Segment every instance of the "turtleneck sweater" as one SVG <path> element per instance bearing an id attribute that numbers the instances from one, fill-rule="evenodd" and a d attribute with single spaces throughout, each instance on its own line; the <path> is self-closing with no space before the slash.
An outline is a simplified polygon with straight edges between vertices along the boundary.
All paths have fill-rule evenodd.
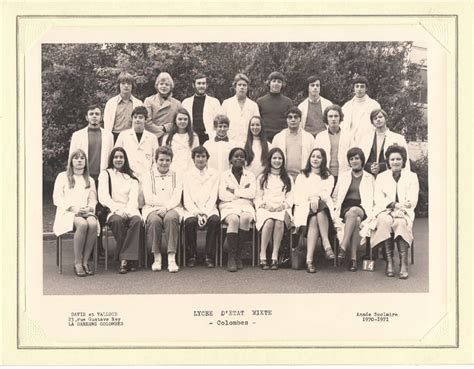
<path id="1" fill-rule="evenodd" d="M 275 135 L 287 127 L 285 112 L 293 105 L 292 100 L 280 93 L 269 93 L 256 100 L 262 118 L 265 131 L 270 142 L 272 142 Z"/>

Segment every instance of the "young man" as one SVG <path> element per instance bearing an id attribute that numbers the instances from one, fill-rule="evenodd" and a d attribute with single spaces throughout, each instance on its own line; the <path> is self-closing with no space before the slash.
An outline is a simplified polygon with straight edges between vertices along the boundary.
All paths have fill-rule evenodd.
<path id="1" fill-rule="evenodd" d="M 247 97 L 250 81 L 246 75 L 242 73 L 238 73 L 234 78 L 233 85 L 232 85 L 235 91 L 235 95 L 223 101 L 222 108 L 222 113 L 227 116 L 231 124 L 228 135 L 230 139 L 242 147 L 244 147 L 247 137 L 249 122 L 252 116 L 260 116 L 258 106 L 254 101 Z"/>
<path id="2" fill-rule="evenodd" d="M 139 208 L 144 207 L 143 188 L 143 179 L 144 175 L 150 172 L 154 159 L 155 152 L 159 145 L 156 136 L 149 132 L 144 130 L 145 126 L 145 122 L 148 116 L 148 110 L 143 106 L 139 106 L 134 109 L 131 115 L 133 127 L 121 132 L 118 137 L 115 146 L 124 148 L 128 156 L 130 167 L 139 180 Z"/>
<path id="3" fill-rule="evenodd" d="M 173 118 L 178 108 L 182 107 L 181 103 L 176 99 L 171 96 L 174 88 L 174 82 L 169 73 L 163 72 L 157 76 L 155 83 L 155 87 L 157 94 L 150 96 L 145 99 L 144 104 L 148 111 L 148 118 L 145 125 L 145 129 L 156 135 L 157 138 L 160 138 L 166 133 L 170 131 L 173 124 Z"/>
<path id="4" fill-rule="evenodd" d="M 183 107 L 188 111 L 192 119 L 192 124 L 194 132 L 198 135 L 200 145 L 202 145 L 208 140 L 214 137 L 213 121 L 216 115 L 220 114 L 221 108 L 219 100 L 206 94 L 208 86 L 206 76 L 202 74 L 198 74 L 194 79 L 193 87 L 195 92 L 194 96 L 189 97 L 183 100 L 182 103 Z"/>
<path id="5" fill-rule="evenodd" d="M 209 268 L 213 268 L 217 238 L 219 233 L 220 223 L 219 213 L 217 209 L 216 202 L 218 197 L 219 175 L 217 171 L 207 166 L 209 157 L 209 153 L 204 146 L 198 146 L 192 150 L 192 156 L 195 167 L 188 171 L 184 185 L 184 207 L 186 251 L 189 256 L 186 265 L 192 267 L 196 265 L 197 251 L 197 229 L 207 227 L 205 254 L 205 265 Z"/>
<path id="6" fill-rule="evenodd" d="M 257 99 L 257 103 L 261 117 L 264 123 L 265 131 L 268 139 L 271 143 L 276 134 L 286 128 L 286 123 L 285 114 L 293 104 L 292 101 L 281 93 L 286 84 L 285 78 L 282 73 L 276 71 L 269 74 L 267 80 L 267 84 L 269 89 L 269 93 Z"/>
<path id="7" fill-rule="evenodd" d="M 93 178 L 96 184 L 100 171 L 106 169 L 107 167 L 109 156 L 113 148 L 113 136 L 111 132 L 101 128 L 100 124 L 102 117 L 100 106 L 95 104 L 87 107 L 85 118 L 88 123 L 87 127 L 74 132 L 71 139 L 69 154 L 80 148 L 87 154 L 88 163 L 90 176 Z"/>
<path id="8" fill-rule="evenodd" d="M 230 125 L 230 121 L 228 117 L 220 114 L 214 118 L 214 123 L 215 137 L 211 140 L 206 141 L 204 145 L 210 156 L 208 164 L 209 168 L 213 168 L 220 174 L 230 168 L 228 157 L 230 150 L 239 145 L 228 137 L 228 133 Z"/>
<path id="9" fill-rule="evenodd" d="M 287 128 L 283 130 L 274 137 L 273 143 L 273 147 L 278 147 L 285 153 L 287 170 L 294 180 L 300 172 L 305 166 L 311 151 L 314 147 L 314 139 L 312 135 L 301 128 L 301 120 L 302 112 L 296 107 L 291 107 L 286 114 Z"/>
<path id="10" fill-rule="evenodd" d="M 408 155 L 408 145 L 403 135 L 391 131 L 388 127 L 388 115 L 383 109 L 376 109 L 370 113 L 370 119 L 374 128 L 371 133 L 366 135 L 361 139 L 360 146 L 367 160 L 365 164 L 364 169 L 376 177 L 381 173 L 388 169 L 385 155 L 387 148 L 394 144 L 404 147 Z M 407 157 L 406 168 L 410 171 L 410 161 Z"/>
<path id="11" fill-rule="evenodd" d="M 375 109 L 381 108 L 378 102 L 370 98 L 367 94 L 368 87 L 369 87 L 367 78 L 363 76 L 358 76 L 353 81 L 354 97 L 343 105 L 342 109 L 344 116 L 344 122 L 341 126 L 350 132 L 352 139 L 352 146 L 359 146 L 361 140 L 366 134 L 370 134 L 373 130 L 370 120 L 370 113 Z"/>
<path id="12" fill-rule="evenodd" d="M 320 132 L 324 131 L 326 127 L 323 117 L 323 113 L 328 106 L 332 105 L 332 102 L 320 95 L 321 87 L 321 81 L 318 76 L 312 75 L 306 81 L 306 89 L 308 96 L 305 100 L 298 105 L 298 107 L 302 113 L 302 128 L 313 135 L 315 137 Z"/>
<path id="13" fill-rule="evenodd" d="M 135 82 L 133 76 L 125 71 L 119 74 L 117 81 L 119 92 L 119 94 L 108 100 L 105 106 L 104 113 L 104 129 L 113 133 L 115 142 L 118 136 L 121 131 L 131 128 L 132 125 L 131 116 L 132 111 L 137 107 L 143 105 L 142 101 L 133 96 L 132 93 Z"/>
<path id="14" fill-rule="evenodd" d="M 323 115 L 324 123 L 327 124 L 327 129 L 319 133 L 316 137 L 314 147 L 318 147 L 324 149 L 327 155 L 328 165 L 329 170 L 334 177 L 336 183 L 339 175 L 350 169 L 346 155 L 348 150 L 351 148 L 351 137 L 348 132 L 341 128 L 341 123 L 344 117 L 341 107 L 337 105 L 329 105 L 324 111 Z"/>
<path id="15" fill-rule="evenodd" d="M 152 170 L 144 177 L 143 186 L 145 205 L 142 210 L 142 216 L 145 221 L 147 250 L 151 248 L 154 256 L 154 262 L 152 266 L 152 271 L 160 271 L 162 267 L 161 252 L 161 237 L 164 229 L 168 256 L 168 270 L 171 274 L 177 272 L 179 269 L 176 263 L 176 255 L 178 243 L 179 223 L 182 215 L 181 200 L 183 185 L 180 176 L 176 173 L 170 170 L 170 166 L 173 156 L 171 148 L 167 146 L 161 146 L 156 150 L 155 159 L 156 164 L 152 166 Z"/>

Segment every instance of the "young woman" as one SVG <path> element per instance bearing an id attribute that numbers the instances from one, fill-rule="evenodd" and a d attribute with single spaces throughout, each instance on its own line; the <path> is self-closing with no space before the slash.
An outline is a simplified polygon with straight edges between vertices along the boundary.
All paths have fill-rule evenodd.
<path id="1" fill-rule="evenodd" d="M 365 157 L 363 152 L 360 148 L 354 147 L 347 152 L 347 160 L 351 169 L 341 174 L 338 181 L 333 194 L 335 201 L 335 221 L 340 241 L 340 247 L 338 258 L 344 259 L 346 251 L 350 248 L 351 252 L 351 262 L 348 270 L 354 272 L 357 270 L 357 248 L 361 241 L 360 232 L 362 222 L 367 219 L 371 219 L 373 207 L 374 177 L 370 174 L 363 170 L 365 162 Z"/>
<path id="2" fill-rule="evenodd" d="M 367 159 L 364 169 L 376 177 L 378 174 L 387 170 L 387 163 L 385 157 L 386 151 L 388 147 L 396 143 L 408 150 L 408 146 L 403 135 L 391 131 L 388 126 L 389 117 L 385 111 L 379 108 L 372 111 L 370 115 L 370 121 L 373 127 L 373 131 L 365 135 L 361 139 L 360 146 L 364 153 Z M 407 159 L 407 168 L 410 169 L 410 163 Z"/>
<path id="3" fill-rule="evenodd" d="M 75 230 L 73 242 L 74 258 L 74 271 L 77 276 L 82 277 L 95 274 L 88 262 L 90 256 L 98 235 L 98 223 L 94 213 L 97 202 L 97 196 L 94 181 L 89 175 L 86 153 L 79 148 L 71 153 L 66 172 L 62 172 L 57 176 L 54 187 L 53 198 L 54 204 L 57 208 L 53 229 L 57 236 Z"/>
<path id="4" fill-rule="evenodd" d="M 373 215 L 376 217 L 369 228 L 373 230 L 371 241 L 371 246 L 374 247 L 383 241 L 387 257 L 386 275 L 393 278 L 394 274 L 392 234 L 397 243 L 400 260 L 400 264 L 399 279 L 408 279 L 408 250 L 413 241 L 413 236 L 412 229 L 415 216 L 414 210 L 417 204 L 419 191 L 419 184 L 417 175 L 405 167 L 407 162 L 407 153 L 404 147 L 395 144 L 388 147 L 385 154 L 388 170 L 378 175 L 375 184 L 374 198 L 375 202 Z"/>
<path id="5" fill-rule="evenodd" d="M 293 182 L 285 168 L 284 152 L 278 148 L 274 148 L 269 151 L 267 162 L 262 174 L 257 179 L 257 192 L 255 200 L 256 214 L 256 223 L 257 229 L 261 231 L 260 267 L 265 270 L 271 269 L 278 270 L 278 254 L 284 231 L 284 225 L 285 217 L 289 220 L 293 203 L 292 194 Z M 266 252 L 269 241 L 273 236 L 273 245 L 271 266 L 268 265 Z"/>
<path id="6" fill-rule="evenodd" d="M 253 116 L 249 122 L 249 128 L 247 134 L 247 139 L 244 147 L 247 157 L 247 164 L 246 169 L 252 172 L 256 177 L 262 173 L 267 162 L 268 152 L 271 145 L 267 140 L 265 131 L 263 127 L 261 117 L 257 116 Z"/>
<path id="7" fill-rule="evenodd" d="M 250 224 L 255 218 L 255 210 L 253 205 L 253 201 L 256 191 L 256 179 L 252 172 L 244 169 L 246 158 L 246 154 L 244 149 L 235 147 L 229 152 L 229 161 L 232 168 L 222 173 L 219 186 L 219 199 L 221 200 L 219 207 L 221 217 L 227 225 L 228 260 L 227 265 L 228 271 L 233 272 L 242 269 L 241 252 L 243 246 L 248 237 L 250 228 Z"/>
<path id="8" fill-rule="evenodd" d="M 141 227 L 141 217 L 138 208 L 138 180 L 135 176 L 130 168 L 128 158 L 125 150 L 120 147 L 116 147 L 112 151 L 109 157 L 108 168 L 99 174 L 99 184 L 98 191 L 100 203 L 111 211 L 107 219 L 107 223 L 111 229 L 116 241 L 115 259 L 120 260 L 119 273 L 124 275 L 129 271 L 134 271 L 134 266 L 129 262 L 134 262 L 138 260 L 139 248 L 139 239 Z"/>
<path id="9" fill-rule="evenodd" d="M 298 176 L 295 182 L 295 225 L 302 235 L 307 234 L 307 271 L 310 273 L 315 273 L 316 269 L 313 263 L 313 257 L 318 236 L 321 236 L 323 246 L 326 254 L 326 258 L 333 260 L 335 256 L 329 240 L 329 231 L 332 231 L 333 205 L 331 194 L 334 183 L 334 179 L 327 167 L 327 156 L 325 151 L 320 148 L 315 148 L 311 152 L 308 158 L 306 166 Z"/>
<path id="10" fill-rule="evenodd" d="M 192 148 L 199 146 L 199 141 L 198 137 L 194 132 L 191 125 L 191 119 L 187 110 L 181 107 L 177 109 L 177 110 L 173 120 L 173 125 L 169 134 L 164 137 L 163 142 L 166 145 L 171 147 L 173 152 L 173 160 L 170 169 L 176 172 L 184 173 L 189 169 L 194 167 L 191 155 Z"/>

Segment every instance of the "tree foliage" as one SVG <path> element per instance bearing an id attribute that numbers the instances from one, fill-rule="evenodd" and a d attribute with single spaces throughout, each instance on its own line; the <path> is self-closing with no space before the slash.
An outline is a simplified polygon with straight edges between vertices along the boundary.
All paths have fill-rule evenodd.
<path id="1" fill-rule="evenodd" d="M 208 76 L 209 93 L 221 101 L 233 95 L 231 87 L 234 75 L 238 72 L 245 72 L 251 80 L 249 96 L 254 100 L 268 92 L 265 81 L 269 73 L 275 70 L 283 72 L 287 78 L 287 85 L 283 92 L 297 104 L 305 98 L 304 81 L 309 75 L 316 74 L 321 78 L 323 96 L 342 106 L 352 95 L 351 79 L 357 75 L 366 75 L 369 81 L 369 95 L 380 103 L 390 117 L 389 125 L 392 130 L 406 135 L 409 140 L 426 139 L 427 129 L 421 108 L 415 103 L 423 87 L 419 74 L 419 66 L 407 62 L 412 42 L 320 42 L 316 43 L 179 43 L 155 44 L 44 44 L 42 50 L 43 155 L 44 179 L 48 182 L 53 181 L 57 173 L 65 168 L 70 139 L 73 132 L 85 126 L 84 109 L 88 104 L 98 103 L 104 106 L 107 100 L 118 93 L 116 78 L 121 71 L 127 70 L 137 77 L 134 95 L 142 100 L 155 93 L 154 80 L 159 72 L 166 71 L 172 75 L 175 83 L 174 96 L 180 100 L 192 95 L 192 77 L 200 71 Z"/>

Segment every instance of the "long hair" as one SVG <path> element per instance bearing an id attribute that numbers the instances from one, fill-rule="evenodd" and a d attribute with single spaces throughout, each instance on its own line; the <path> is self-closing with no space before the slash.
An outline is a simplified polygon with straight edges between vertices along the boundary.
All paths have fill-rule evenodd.
<path id="1" fill-rule="evenodd" d="M 173 138 L 176 133 L 178 133 L 178 127 L 176 122 L 178 114 L 182 114 L 187 116 L 188 118 L 188 124 L 186 128 L 186 132 L 188 135 L 188 144 L 191 149 L 193 147 L 195 135 L 191 124 L 191 118 L 189 112 L 184 108 L 181 107 L 176 110 L 173 120 L 173 125 L 169 134 L 166 141 L 166 145 L 171 146 Z"/>
<path id="2" fill-rule="evenodd" d="M 316 151 L 320 152 L 322 157 L 320 169 L 320 176 L 322 179 L 326 179 L 330 176 L 329 170 L 327 166 L 327 155 L 324 149 L 320 148 L 314 148 L 309 155 L 307 161 L 306 165 L 302 172 L 307 178 L 311 172 L 312 167 L 311 166 L 311 158 L 312 154 Z"/>
<path id="3" fill-rule="evenodd" d="M 272 156 L 276 153 L 280 153 L 283 159 L 282 165 L 280 169 L 280 178 L 284 185 L 282 191 L 287 192 L 291 191 L 291 182 L 290 178 L 286 169 L 285 156 L 283 152 L 280 148 L 276 147 L 270 150 L 268 154 L 267 160 L 260 180 L 260 188 L 263 189 L 267 185 L 268 181 L 268 176 L 271 171 L 271 160 Z"/>
<path id="4" fill-rule="evenodd" d="M 90 188 L 89 172 L 87 155 L 86 154 L 82 149 L 77 149 L 71 153 L 68 163 L 66 173 L 68 180 L 69 187 L 70 189 L 74 188 L 75 184 L 74 174 L 73 170 L 72 161 L 75 157 L 76 158 L 81 155 L 84 156 L 85 160 L 85 165 L 83 173 L 83 177 L 86 185 L 85 188 Z"/>
<path id="5" fill-rule="evenodd" d="M 247 165 L 250 165 L 253 161 L 255 157 L 255 154 L 252 149 L 254 137 L 250 129 L 250 122 L 254 119 L 259 119 L 261 127 L 261 130 L 258 136 L 260 138 L 262 150 L 260 160 L 263 167 L 266 163 L 266 160 L 268 156 L 268 143 L 264 127 L 262 118 L 259 116 L 252 116 L 249 121 L 249 123 L 247 135 L 247 139 L 245 144 L 244 149 L 247 155 Z"/>
<path id="6" fill-rule="evenodd" d="M 107 169 L 113 169 L 115 168 L 113 164 L 113 159 L 116 152 L 120 152 L 123 153 L 124 157 L 124 163 L 121 169 L 116 169 L 122 173 L 127 174 L 132 178 L 138 181 L 138 179 L 134 174 L 130 167 L 129 160 L 126 152 L 124 148 L 120 147 L 115 147 L 111 152 L 109 156 Z"/>

